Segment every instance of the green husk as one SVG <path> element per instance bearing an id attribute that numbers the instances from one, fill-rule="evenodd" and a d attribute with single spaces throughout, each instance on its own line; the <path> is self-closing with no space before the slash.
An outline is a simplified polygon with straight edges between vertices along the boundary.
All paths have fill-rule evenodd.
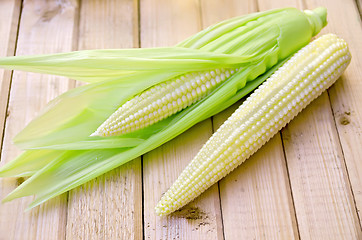
<path id="1" fill-rule="evenodd" d="M 147 74 L 150 72 L 172 72 L 199 71 L 222 66 L 235 67 L 243 63 L 252 61 L 258 58 L 246 55 L 242 56 L 235 55 L 219 54 L 211 52 L 201 51 L 195 49 L 176 47 L 166 47 L 164 48 L 120 49 L 86 50 L 64 53 L 30 56 L 21 56 L 9 57 L 0 59 L 0 66 L 4 68 L 36 72 L 63 76 L 90 83 L 111 80 L 115 80 L 119 81 L 122 76 L 127 76 L 137 73 Z"/>
<path id="2" fill-rule="evenodd" d="M 185 129 L 179 120 L 173 119 L 177 123 L 162 131 L 153 135 L 142 143 L 135 147 L 131 148 L 101 150 L 71 151 L 72 150 L 64 151 L 48 150 L 53 151 L 54 155 L 47 165 L 38 169 L 38 171 L 21 185 L 7 196 L 3 201 L 9 201 L 21 197 L 36 194 L 37 198 L 29 205 L 29 209 L 38 205 L 49 199 L 80 185 L 85 182 L 129 161 L 155 148 L 161 144 L 170 140 L 180 134 Z M 253 89 L 254 89 L 270 76 L 272 72 L 285 62 L 283 61 L 276 66 L 267 73 L 260 77 L 238 92 L 232 97 L 230 101 L 226 103 L 225 107 L 244 96 Z M 192 110 L 192 115 L 196 117 L 190 124 L 191 126 L 202 120 L 198 111 L 202 111 L 202 108 Z M 11 169 L 13 174 L 15 173 L 19 176 L 24 175 L 20 172 L 16 172 L 18 169 Z M 35 154 L 32 159 L 35 163 L 37 160 Z M 209 100 L 210 105 L 216 101 Z M 218 97 L 223 97 L 223 93 L 220 93 Z M 212 110 L 202 112 L 207 113 Z M 231 96 L 225 96 L 226 99 Z"/>
<path id="3" fill-rule="evenodd" d="M 19 156 L 8 163 L 1 168 L 0 177 L 26 177 L 31 176 L 41 169 L 56 158 L 62 155 L 65 151 L 43 150 L 28 150 L 19 155 Z"/>
<path id="4" fill-rule="evenodd" d="M 50 55 L 0 58 L 0 67 L 61 75 L 92 83 L 69 91 L 50 102 L 41 114 L 14 138 L 14 142 L 23 149 L 31 149 L 0 169 L 0 176 L 32 176 L 3 200 L 6 201 L 19 197 L 35 194 L 37 198 L 29 207 L 33 207 L 52 197 L 56 196 L 133 159 L 159 146 L 180 134 L 195 124 L 223 110 L 250 92 L 266 79 L 283 60 L 310 41 L 311 37 L 317 33 L 325 24 L 325 10 L 317 9 L 306 14 L 298 10 L 289 8 L 253 14 L 225 21 L 204 30 L 172 48 L 112 50 L 92 50 Z M 193 71 L 212 69 L 221 67 L 238 67 L 240 70 L 205 98 L 193 105 L 155 124 L 135 132 L 115 137 L 90 137 L 91 133 L 127 100 L 154 85 L 168 80 L 176 76 Z"/>

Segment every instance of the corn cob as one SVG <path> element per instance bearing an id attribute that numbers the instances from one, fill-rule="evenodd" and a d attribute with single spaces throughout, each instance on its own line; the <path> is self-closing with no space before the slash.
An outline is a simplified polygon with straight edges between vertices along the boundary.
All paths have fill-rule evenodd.
<path id="1" fill-rule="evenodd" d="M 222 68 L 213 70 L 200 72 L 194 72 L 190 74 L 185 74 L 160 84 L 153 86 L 125 103 L 102 124 L 91 136 L 111 136 L 129 133 L 142 129 L 174 114 L 202 99 L 228 78 L 229 78 L 239 69 L 226 69 Z"/>
<path id="2" fill-rule="evenodd" d="M 338 79 L 350 62 L 351 57 L 346 42 L 332 34 L 328 34 L 317 39 L 302 49 L 297 53 L 280 68 L 249 97 L 212 136 L 182 173 L 176 181 L 160 200 L 156 207 L 156 214 L 161 215 L 166 215 L 180 208 L 195 198 L 213 184 L 222 178 L 248 158 L 272 137 L 314 99 L 334 83 Z"/>

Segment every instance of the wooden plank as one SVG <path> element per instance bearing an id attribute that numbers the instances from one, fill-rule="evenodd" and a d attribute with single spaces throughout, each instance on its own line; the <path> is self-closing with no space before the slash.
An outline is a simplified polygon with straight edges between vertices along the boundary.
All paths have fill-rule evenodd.
<path id="1" fill-rule="evenodd" d="M 278 0 L 274 1 L 262 0 L 257 0 L 260 12 L 261 11 L 277 8 L 294 7 L 299 9 L 303 9 L 303 0 L 292 0 L 294 1 L 286 0 Z"/>
<path id="2" fill-rule="evenodd" d="M 352 60 L 343 76 L 328 92 L 332 105 L 333 113 L 339 136 L 352 190 L 355 202 L 359 216 L 360 224 L 362 224 L 362 157 L 362 109 L 361 105 L 362 97 L 361 93 L 362 89 L 361 81 L 362 71 L 361 67 L 362 63 L 362 51 L 360 38 L 362 38 L 362 25 L 358 11 L 353 0 L 343 1 L 307 1 L 308 7 L 312 8 L 316 6 L 327 6 L 329 23 L 323 33 L 331 32 L 340 36 L 346 40 L 349 45 L 350 50 L 352 54 Z M 341 18 L 341 10 L 344 14 Z"/>
<path id="3" fill-rule="evenodd" d="M 103 175 L 71 191 L 70 192 L 68 202 L 68 216 L 66 237 L 70 239 L 142 239 L 142 188 L 141 157 L 130 162 Z M 100 0 L 96 1 L 83 1 L 81 5 L 79 35 L 79 50 L 101 48 L 124 48 L 137 47 L 138 43 L 138 10 L 137 1 L 119 1 L 113 0 L 103 1 Z"/>
<path id="4" fill-rule="evenodd" d="M 357 169 L 352 169 L 356 172 L 361 163 L 360 158 L 361 151 L 359 147 L 362 143 L 361 138 L 357 138 L 358 129 L 350 129 L 347 141 L 355 140 L 355 147 L 348 152 L 348 147 L 341 149 L 339 138 L 343 138 L 343 134 L 339 130 L 339 137 L 336 130 L 336 126 L 331 109 L 328 94 L 324 93 L 284 129 L 282 133 L 288 165 L 296 214 L 298 221 L 301 239 L 361 239 L 361 230 L 346 170 L 343 153 L 353 154 L 355 156 L 348 156 Z M 322 1 L 316 2 L 306 1 L 307 8 L 311 9 L 318 6 L 327 6 L 329 17 L 329 25 L 340 25 L 340 29 L 353 32 L 348 27 L 355 25 L 356 21 L 360 24 L 356 14 L 354 19 L 349 19 L 351 24 L 341 21 L 340 13 L 341 9 L 349 13 L 345 16 L 353 16 L 357 9 L 348 8 L 349 4 L 345 1 L 341 2 L 336 1 L 332 2 Z M 342 83 L 350 81 L 349 68 L 344 79 L 338 81 L 329 93 L 338 92 L 343 96 L 348 95 L 346 88 Z M 347 102 L 347 106 L 358 102 L 358 87 L 354 91 L 355 95 L 347 99 L 339 98 L 334 100 L 337 106 Z M 353 39 L 358 39 L 359 31 L 353 33 Z M 338 110 L 348 111 L 344 106 L 333 112 L 338 113 Z M 361 171 L 360 176 L 357 185 L 361 186 Z M 341 124 L 337 122 L 337 127 L 341 129 Z M 361 122 L 356 117 L 357 125 Z M 357 47 L 358 41 L 354 40 Z M 325 34 L 329 30 L 323 30 Z M 358 112 L 358 106 L 354 109 Z M 334 5 L 339 3 L 339 7 Z M 333 99 L 333 93 L 330 98 Z"/>
<path id="5" fill-rule="evenodd" d="M 138 10 L 138 0 L 133 0 L 120 2 L 115 0 L 108 0 L 104 1 L 96 0 L 91 2 L 87 1 L 81 3 L 80 22 L 79 31 L 78 48 L 79 50 L 92 49 L 99 49 L 126 48 L 139 47 Z"/>
<path id="6" fill-rule="evenodd" d="M 360 239 L 361 232 L 352 196 L 349 185 L 342 154 L 337 135 L 327 94 L 324 93 L 293 120 L 284 130 L 282 134 L 287 158 L 291 184 L 296 214 L 298 221 L 301 239 Z"/>
<path id="7" fill-rule="evenodd" d="M 254 0 L 241 1 L 233 0 L 227 0 L 222 2 L 215 0 L 207 1 L 209 0 L 201 0 L 201 12 L 202 18 L 203 28 L 227 19 L 230 18 L 258 11 L 258 3 Z"/>
<path id="8" fill-rule="evenodd" d="M 153 0 L 149 1 L 145 0 L 140 0 L 140 34 L 141 42 L 140 40 L 141 47 L 172 46 L 201 30 L 201 24 L 199 4 L 197 0 L 181 1 L 176 1 L 172 2 L 165 0 Z"/>
<path id="9" fill-rule="evenodd" d="M 16 55 L 36 54 L 60 52 L 72 50 L 74 35 L 74 25 L 78 12 L 77 2 L 73 1 L 46 1 L 35 0 L 24 2 L 21 18 Z M 11 140 L 15 134 L 25 126 L 29 121 L 35 117 L 48 101 L 68 89 L 69 82 L 66 78 L 28 73 L 15 71 L 13 77 L 8 110 L 10 114 L 6 123 L 3 148 L 2 153 L 2 161 L 7 162 L 14 158 L 20 152 L 12 145 Z M 64 239 L 65 235 L 67 201 L 65 194 L 27 212 L 23 211 L 34 197 L 24 198 L 0 205 L 0 227 L 1 239 Z M 4 197 L 24 180 L 23 178 L 15 179 L 0 179 L 0 198 Z"/>
<path id="10" fill-rule="evenodd" d="M 222 207 L 225 239 L 235 239 L 239 238 L 252 239 L 257 238 L 274 239 L 289 239 L 298 238 L 298 233 L 290 190 L 288 175 L 286 169 L 280 135 L 276 135 L 271 141 L 248 160 L 229 175 L 220 181 L 220 199 Z M 257 5 L 256 1 L 245 1 L 243 2 L 230 0 L 226 2 L 212 1 L 202 1 L 202 8 L 203 24 L 208 25 L 224 19 L 257 11 Z M 215 131 L 241 103 L 237 103 L 232 107 L 212 118 Z M 258 4 L 261 5 L 263 10 L 273 7 L 266 0 Z M 219 12 L 218 9 L 224 9 Z"/>
<path id="11" fill-rule="evenodd" d="M 2 36 L 0 39 L 0 55 L 1 57 L 14 55 L 18 26 L 19 17 L 21 5 L 21 0 L 7 0 L 0 2 L 0 36 Z M 3 138 L 3 131 L 6 117 L 8 100 L 10 88 L 11 76 L 11 71 L 7 70 L 0 69 L 0 152 Z"/>
<path id="12" fill-rule="evenodd" d="M 145 239 L 222 239 L 222 224 L 221 220 L 218 190 L 217 184 L 207 191 L 200 197 L 180 210 L 170 216 L 160 218 L 155 215 L 154 209 L 162 194 L 168 189 L 188 163 L 210 136 L 212 131 L 211 121 L 208 119 L 192 128 L 188 131 L 171 141 L 143 156 L 144 198 L 144 229 Z M 168 46 L 175 44 L 200 30 L 200 12 L 198 0 L 188 1 L 180 1 L 154 0 L 152 1 L 141 1 L 141 47 Z"/>
<path id="13" fill-rule="evenodd" d="M 97 178 L 92 180 L 69 192 L 68 217 L 66 235 L 66 239 L 142 239 L 142 182 L 140 158 L 120 167 L 115 169 Z"/>

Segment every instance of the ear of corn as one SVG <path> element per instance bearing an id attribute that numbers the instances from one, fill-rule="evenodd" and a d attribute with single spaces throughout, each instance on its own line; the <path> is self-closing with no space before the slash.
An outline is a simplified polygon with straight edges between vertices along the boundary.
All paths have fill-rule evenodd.
<path id="1" fill-rule="evenodd" d="M 31 206 L 35 206 L 48 199 L 83 183 L 141 155 L 159 146 L 180 134 L 195 124 L 223 110 L 251 91 L 261 83 L 274 71 L 273 66 L 280 64 L 288 56 L 308 43 L 313 35 L 319 32 L 326 23 L 326 10 L 321 8 L 305 12 L 296 9 L 288 8 L 274 10 L 231 19 L 204 30 L 172 48 L 109 50 L 93 50 L 51 55 L 15 57 L 0 59 L 0 66 L 14 69 L 57 74 L 92 83 L 69 91 L 53 100 L 39 116 L 14 138 L 14 142 L 23 149 L 52 149 L 54 155 L 46 165 L 38 165 L 29 172 L 25 167 L 18 171 L 12 167 L 20 165 L 25 157 L 20 156 L 7 170 L 8 175 L 35 173 L 16 190 L 8 196 L 7 200 L 36 193 L 37 198 Z M 185 102 L 176 101 L 176 107 L 164 114 L 163 112 L 149 122 L 145 121 L 145 101 L 137 101 L 150 96 L 151 105 L 157 103 L 157 111 L 169 105 L 169 101 L 161 102 L 162 108 L 158 106 L 159 101 L 146 92 L 160 87 L 160 91 L 170 83 L 187 84 L 193 77 L 180 81 L 183 76 L 193 76 L 217 72 L 216 69 L 233 69 L 234 73 L 214 87 L 211 78 L 209 83 L 211 87 L 202 94 Z M 118 125 L 123 121 L 131 125 L 126 119 L 134 115 L 140 127 L 136 128 L 136 121 L 125 131 Z M 27 164 L 37 161 L 36 154 L 25 155 Z M 179 95 L 180 88 L 176 87 L 166 94 Z M 127 112 L 128 117 L 122 115 L 124 109 L 128 110 L 130 104 L 134 110 Z M 132 99 L 138 103 L 133 108 Z M 184 91 L 181 96 L 189 96 Z"/>
<path id="2" fill-rule="evenodd" d="M 161 84 L 156 85 L 136 96 L 124 104 L 101 125 L 91 136 L 108 136 L 124 134 L 142 129 L 162 120 L 182 110 L 205 97 L 222 83 L 233 75 L 238 69 L 218 69 L 191 74 L 185 74 Z"/>
<path id="3" fill-rule="evenodd" d="M 313 100 L 337 80 L 350 62 L 351 57 L 345 41 L 331 34 L 320 37 L 298 52 L 279 69 L 250 96 L 211 137 L 162 198 L 156 207 L 156 214 L 161 215 L 166 215 L 180 208 L 195 198 L 213 184 L 222 178 L 248 158 L 264 144 L 293 118 Z"/>

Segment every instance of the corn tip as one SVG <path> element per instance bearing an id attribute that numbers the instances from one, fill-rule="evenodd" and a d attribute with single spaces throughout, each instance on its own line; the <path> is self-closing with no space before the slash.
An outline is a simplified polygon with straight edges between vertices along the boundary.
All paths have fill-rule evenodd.
<path id="1" fill-rule="evenodd" d="M 304 12 L 308 18 L 313 28 L 314 29 L 313 34 L 314 35 L 318 34 L 321 30 L 321 29 L 327 25 L 327 9 L 323 7 L 319 7 L 312 10 L 304 10 Z"/>
<path id="2" fill-rule="evenodd" d="M 98 130 L 94 132 L 90 135 L 90 137 L 101 136 Z"/>

